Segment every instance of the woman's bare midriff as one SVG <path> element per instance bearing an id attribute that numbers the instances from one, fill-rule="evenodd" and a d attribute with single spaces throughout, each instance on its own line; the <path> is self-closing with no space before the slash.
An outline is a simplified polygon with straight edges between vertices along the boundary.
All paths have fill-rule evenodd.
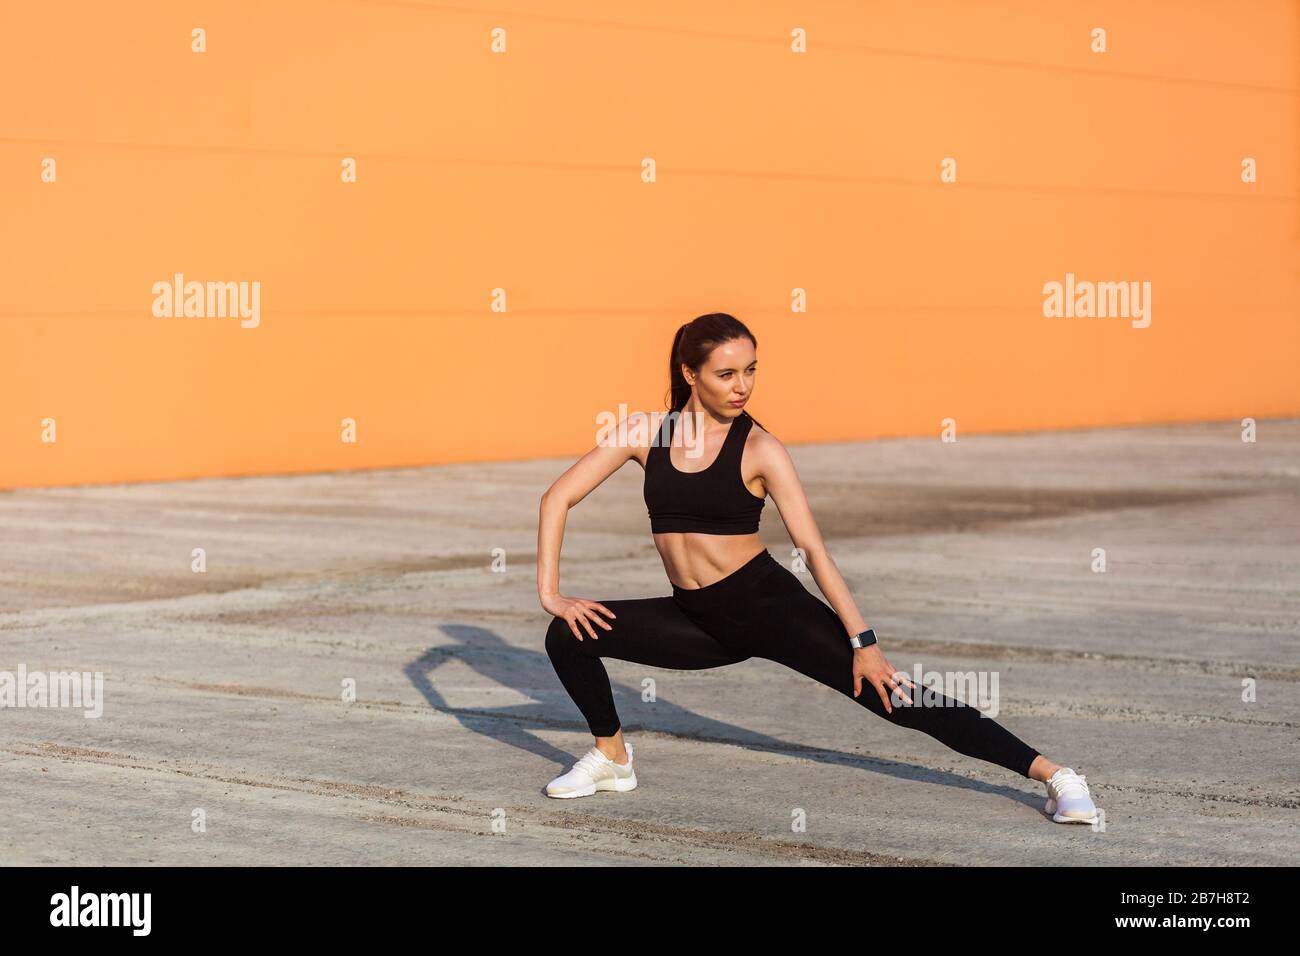
<path id="1" fill-rule="evenodd" d="M 766 548 L 759 534 L 725 535 L 685 532 L 671 532 L 652 535 L 670 583 L 685 589 L 695 589 L 715 583 L 739 568 Z"/>

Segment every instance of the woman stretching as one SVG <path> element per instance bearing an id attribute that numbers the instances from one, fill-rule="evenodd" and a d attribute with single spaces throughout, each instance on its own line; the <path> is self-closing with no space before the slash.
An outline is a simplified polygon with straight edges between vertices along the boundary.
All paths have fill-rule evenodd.
<path id="1" fill-rule="evenodd" d="M 1050 761 L 976 708 L 936 693 L 913 704 L 914 684 L 887 661 L 872 629 L 868 628 L 824 544 L 785 446 L 743 410 L 755 387 L 756 339 L 745 325 L 728 314 L 703 315 L 678 329 L 670 354 L 671 410 L 662 416 L 628 415 L 617 432 L 647 439 L 601 443 L 559 477 L 541 499 L 537 582 L 542 606 L 552 616 L 544 645 L 560 680 L 594 735 L 594 748 L 546 787 L 549 797 L 569 798 L 636 788 L 632 745 L 624 740 L 602 657 L 673 669 L 708 669 L 758 657 L 781 663 L 853 699 L 894 724 L 923 731 L 958 752 L 994 763 L 1047 785 L 1046 812 L 1059 823 L 1092 823 L 1098 814 L 1083 776 Z M 654 541 L 672 586 L 672 596 L 599 602 L 560 594 L 558 564 L 567 512 L 631 457 L 644 467 L 644 493 Z M 814 579 L 830 605 L 814 595 L 764 547 L 757 531 L 766 496 L 772 496 L 794 544 L 803 551 Z M 703 422 L 692 445 L 707 465 L 691 467 L 685 441 L 671 441 L 681 422 Z M 684 446 L 674 462 L 674 444 Z"/>

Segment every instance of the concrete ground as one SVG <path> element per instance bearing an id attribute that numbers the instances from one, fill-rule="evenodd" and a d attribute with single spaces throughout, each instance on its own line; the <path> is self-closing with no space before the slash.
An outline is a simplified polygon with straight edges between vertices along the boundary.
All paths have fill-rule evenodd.
<path id="1" fill-rule="evenodd" d="M 666 671 L 615 661 L 607 663 L 641 783 L 633 793 L 550 801 L 541 788 L 591 745 L 583 722 L 557 681 L 542 646 L 549 618 L 536 601 L 535 555 L 538 496 L 572 459 L 0 493 L 0 670 L 103 672 L 103 716 L 61 706 L 0 709 L 0 862 L 8 864 L 1075 864 L 1293 864 L 1300 856 L 1300 420 L 1264 421 L 1253 445 L 1228 423 L 790 447 L 831 552 L 895 667 L 998 674 L 998 721 L 1048 756 L 1085 774 L 1104 815 L 1104 829 L 1053 824 L 1042 812 L 1043 786 L 873 716 L 856 702 L 761 659 L 707 672 Z M 671 593 L 649 535 L 637 466 L 631 462 L 570 513 L 561 568 L 563 593 L 601 600 Z M 771 503 L 762 530 L 773 555 L 788 563 L 791 544 Z M 207 572 L 192 571 L 192 549 L 205 548 Z M 1105 548 L 1106 571 L 1093 571 L 1095 548 Z M 655 701 L 641 700 L 644 679 L 654 678 Z M 505 554 L 505 572 L 492 571 L 494 548 Z"/>

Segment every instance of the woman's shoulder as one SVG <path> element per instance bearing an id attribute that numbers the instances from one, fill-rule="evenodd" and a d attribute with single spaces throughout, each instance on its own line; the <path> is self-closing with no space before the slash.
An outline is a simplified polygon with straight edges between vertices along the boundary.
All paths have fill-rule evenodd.
<path id="1" fill-rule="evenodd" d="M 654 438 L 665 418 L 667 412 L 655 412 L 633 411 L 615 422 L 612 416 L 606 418 L 607 426 L 599 443 L 604 444 L 615 444 L 638 449 L 645 449 L 651 447 Z"/>
<path id="2" fill-rule="evenodd" d="M 670 413 L 666 411 L 636 411 L 629 413 L 624 422 L 629 434 L 636 434 L 639 447 L 649 446 L 652 437 L 662 428 Z"/>
<path id="3" fill-rule="evenodd" d="M 757 473 L 762 474 L 766 463 L 777 463 L 789 459 L 789 453 L 780 439 L 753 420 L 751 415 L 752 424 L 745 439 L 744 449 L 747 460 L 753 462 L 757 468 Z"/>
<path id="4" fill-rule="evenodd" d="M 750 425 L 746 438 L 747 447 L 766 448 L 780 448 L 784 447 L 778 438 L 758 423 L 756 419 L 746 413 L 750 421 Z"/>

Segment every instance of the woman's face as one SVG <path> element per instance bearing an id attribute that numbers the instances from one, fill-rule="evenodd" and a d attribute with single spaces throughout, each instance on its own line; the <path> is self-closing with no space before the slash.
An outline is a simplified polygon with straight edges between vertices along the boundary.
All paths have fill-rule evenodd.
<path id="1" fill-rule="evenodd" d="M 693 383 L 699 401 L 707 411 L 718 417 L 735 417 L 752 395 L 756 373 L 756 350 L 751 340 L 745 336 L 721 344 L 714 348 L 695 376 L 689 368 L 682 369 L 688 383 Z"/>

